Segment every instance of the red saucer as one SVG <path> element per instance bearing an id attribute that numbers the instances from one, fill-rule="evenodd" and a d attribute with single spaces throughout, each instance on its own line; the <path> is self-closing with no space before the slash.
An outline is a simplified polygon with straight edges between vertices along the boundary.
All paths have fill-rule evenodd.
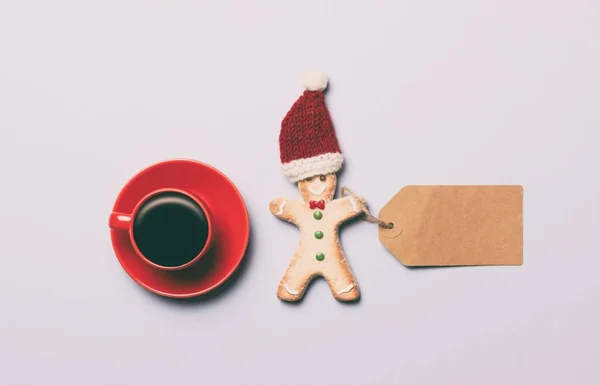
<path id="1" fill-rule="evenodd" d="M 113 207 L 113 211 L 127 213 L 133 210 L 137 202 L 153 190 L 167 188 L 174 188 L 191 191 L 204 201 L 210 209 L 213 224 L 213 244 L 210 250 L 199 262 L 188 268 L 176 271 L 164 271 L 151 266 L 145 262 L 136 254 L 126 231 L 110 230 L 112 244 L 118 260 L 130 277 L 143 287 L 159 295 L 178 298 L 187 298 L 197 296 L 211 291 L 227 280 L 237 268 L 243 259 L 249 239 L 249 219 L 244 201 L 236 187 L 225 175 L 211 166 L 194 160 L 177 159 L 157 163 L 141 171 L 130 180 L 121 191 Z"/>

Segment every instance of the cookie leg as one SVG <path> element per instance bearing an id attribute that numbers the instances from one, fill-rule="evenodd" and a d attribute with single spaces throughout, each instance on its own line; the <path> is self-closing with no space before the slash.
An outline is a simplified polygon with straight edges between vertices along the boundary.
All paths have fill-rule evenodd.
<path id="1" fill-rule="evenodd" d="M 340 301 L 356 301 L 360 296 L 360 290 L 357 282 L 344 256 L 340 254 L 326 271 L 324 276 L 335 298 Z"/>
<path id="2" fill-rule="evenodd" d="M 291 302 L 300 300 L 303 296 L 310 282 L 315 276 L 315 271 L 309 267 L 306 263 L 302 263 L 302 259 L 300 257 L 296 256 L 291 262 L 282 279 L 279 285 L 277 295 L 280 300 Z"/>

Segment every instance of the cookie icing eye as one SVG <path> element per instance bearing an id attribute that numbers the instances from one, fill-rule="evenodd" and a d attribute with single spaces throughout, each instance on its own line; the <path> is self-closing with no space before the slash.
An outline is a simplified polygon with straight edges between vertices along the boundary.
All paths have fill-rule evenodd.
<path id="1" fill-rule="evenodd" d="M 320 179 L 323 183 L 326 179 L 326 176 L 325 175 L 321 175 L 320 178 Z"/>
<path id="2" fill-rule="evenodd" d="M 309 182 L 312 181 L 313 178 L 312 177 L 308 177 L 306 180 Z"/>

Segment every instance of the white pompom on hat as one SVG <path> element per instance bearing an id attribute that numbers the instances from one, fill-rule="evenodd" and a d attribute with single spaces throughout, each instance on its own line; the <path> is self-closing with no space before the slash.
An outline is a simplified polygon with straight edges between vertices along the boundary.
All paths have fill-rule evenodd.
<path id="1" fill-rule="evenodd" d="M 308 72 L 304 77 L 303 81 L 305 89 L 311 91 L 322 91 L 326 89 L 328 84 L 328 77 L 323 73 L 314 71 L 312 72 Z"/>

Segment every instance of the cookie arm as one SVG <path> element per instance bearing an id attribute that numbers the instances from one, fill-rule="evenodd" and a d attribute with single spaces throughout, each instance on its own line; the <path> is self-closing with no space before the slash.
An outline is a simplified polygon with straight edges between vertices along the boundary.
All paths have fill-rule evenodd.
<path id="1" fill-rule="evenodd" d="M 296 223 L 299 213 L 301 206 L 300 202 L 294 200 L 283 198 L 275 198 L 270 202 L 269 207 L 272 214 L 281 219 L 292 223 Z"/>
<path id="2" fill-rule="evenodd" d="M 334 204 L 337 206 L 336 210 L 339 214 L 339 221 L 342 222 L 350 219 L 362 213 L 363 209 L 363 203 L 359 201 L 360 198 L 356 198 L 352 196 L 348 196 L 343 198 L 337 199 Z"/>

